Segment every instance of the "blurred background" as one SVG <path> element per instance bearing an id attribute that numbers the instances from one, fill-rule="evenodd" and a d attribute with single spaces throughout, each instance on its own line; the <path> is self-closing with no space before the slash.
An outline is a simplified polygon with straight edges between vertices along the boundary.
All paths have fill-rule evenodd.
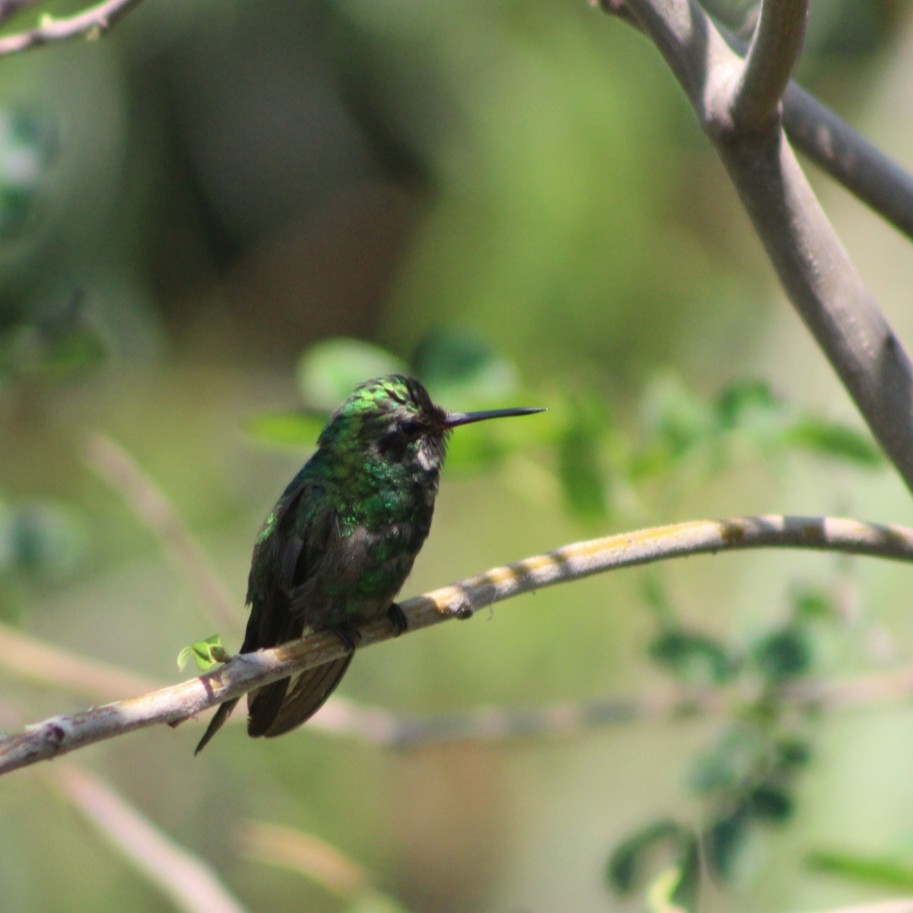
<path id="1" fill-rule="evenodd" d="M 697 517 L 759 513 L 841 514 L 911 524 L 908 492 L 873 452 L 850 403 L 783 297 L 725 177 L 658 53 L 631 28 L 581 3 L 512 0 L 424 4 L 387 0 L 147 0 L 101 41 L 55 46 L 0 61 L 0 616 L 6 636 L 45 642 L 82 662 L 66 675 L 60 656 L 34 657 L 14 638 L 0 652 L 0 728 L 6 730 L 183 679 L 174 662 L 184 646 L 218 631 L 231 651 L 241 642 L 249 551 L 261 519 L 309 452 L 324 417 L 356 380 L 397 368 L 417 373 L 446 407 L 548 406 L 537 419 L 466 430 L 455 438 L 431 533 L 403 596 L 582 538 Z M 183 910 L 92 819 L 94 804 L 60 770 L 90 775 L 213 871 L 247 910 L 588 911 L 643 908 L 643 892 L 622 898 L 605 872 L 615 850 L 652 821 L 719 822 L 739 832 L 700 899 L 701 909 L 816 910 L 913 890 L 913 718 L 891 701 L 856 710 L 775 716 L 777 745 L 793 739 L 805 754 L 762 778 L 781 804 L 731 815 L 733 789 L 758 776 L 757 764 L 709 784 L 701 759 L 731 766 L 737 724 L 771 735 L 738 701 L 779 678 L 848 676 L 903 666 L 913 647 L 904 568 L 818 555 L 755 552 L 617 573 L 523 597 L 476 617 L 380 645 L 359 655 L 339 693 L 350 706 L 427 719 L 497 708 L 507 713 L 583 701 L 654 698 L 696 686 L 733 687 L 732 711 L 498 740 L 472 738 L 393 749 L 316 723 L 278 741 L 251 741 L 234 725 L 194 760 L 204 720 L 145 730 L 0 780 L 0 903 L 5 911 Z M 801 80 L 900 163 L 913 164 L 913 27 L 907 2 L 814 3 Z M 901 338 L 913 339 L 909 243 L 824 178 L 811 175 L 837 228 Z M 305 874 L 281 867 L 252 822 L 306 834 Z M 155 506 L 161 496 L 191 535 L 169 539 Z M 714 7 L 736 29 L 752 15 L 746 4 Z M 894 880 L 859 874 L 869 859 L 891 860 Z M 5 26 L 11 32 L 35 21 L 34 7 Z M 352 877 L 333 883 L 337 852 Z M 106 680 L 95 663 L 134 677 Z M 59 2 L 40 9 L 60 14 L 80 8 Z"/>

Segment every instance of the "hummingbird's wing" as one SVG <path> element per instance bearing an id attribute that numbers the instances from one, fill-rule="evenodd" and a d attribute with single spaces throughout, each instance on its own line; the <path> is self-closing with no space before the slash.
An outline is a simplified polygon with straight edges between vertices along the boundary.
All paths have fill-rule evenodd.
<path id="1" fill-rule="evenodd" d="M 324 597 L 316 584 L 330 552 L 338 545 L 339 537 L 336 512 L 327 506 L 324 493 L 315 486 L 305 483 L 282 499 L 277 511 L 273 534 L 261 544 L 271 550 L 265 565 L 269 570 L 268 585 L 262 587 L 252 574 L 250 585 L 252 611 L 242 652 L 280 644 L 302 636 L 306 612 L 318 614 Z M 346 672 L 352 657 L 351 653 L 335 660 L 252 692 L 248 696 L 248 733 L 251 737 L 280 735 L 302 724 L 320 708 Z"/>
<path id="2" fill-rule="evenodd" d="M 268 686 L 252 695 L 249 704 L 248 732 L 250 736 L 276 737 L 290 731 L 307 721 L 323 704 L 336 687 L 348 668 L 354 653 L 350 652 L 336 660 L 310 669 L 293 679 L 288 679 L 276 684 L 284 687 L 270 695 L 269 690 L 275 686 Z"/>
<path id="3" fill-rule="evenodd" d="M 304 538 L 298 531 L 307 517 L 299 517 L 302 503 L 312 485 L 300 474 L 288 487 L 267 519 L 254 547 L 246 601 L 251 605 L 251 611 L 240 653 L 247 653 L 276 645 L 301 636 L 304 624 L 303 616 L 290 610 L 290 594 L 294 589 L 305 545 Z M 247 700 L 252 713 L 250 725 L 265 732 L 281 707 L 290 679 L 284 679 L 250 694 Z M 198 754 L 227 720 L 239 699 L 235 698 L 220 705 L 194 752 Z M 311 503 L 316 500 L 311 491 Z"/>

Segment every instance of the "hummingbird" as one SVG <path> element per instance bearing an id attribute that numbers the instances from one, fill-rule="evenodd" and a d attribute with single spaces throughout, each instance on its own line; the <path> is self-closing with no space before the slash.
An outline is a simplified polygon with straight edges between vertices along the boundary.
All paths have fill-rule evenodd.
<path id="1" fill-rule="evenodd" d="M 357 626 L 387 614 L 398 635 L 408 627 L 405 616 L 394 600 L 429 532 L 449 434 L 456 427 L 485 420 L 541 412 L 538 408 L 511 408 L 469 413 L 448 412 L 433 402 L 423 385 L 414 378 L 394 374 L 363 382 L 333 414 L 318 439 L 317 450 L 294 477 L 267 516 L 255 540 L 246 599 L 250 613 L 240 654 L 249 653 L 301 637 L 305 628 L 333 631 L 350 650 L 342 657 L 248 693 L 248 735 L 277 737 L 303 724 L 321 707 L 348 669 L 357 641 Z M 199 753 L 228 718 L 240 698 L 222 702 L 195 750 Z"/>

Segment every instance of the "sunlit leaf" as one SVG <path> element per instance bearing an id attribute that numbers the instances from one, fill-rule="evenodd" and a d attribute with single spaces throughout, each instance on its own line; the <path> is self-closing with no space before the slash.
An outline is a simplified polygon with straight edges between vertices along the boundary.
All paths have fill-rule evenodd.
<path id="1" fill-rule="evenodd" d="M 605 411 L 598 403 L 576 401 L 568 405 L 568 422 L 558 441 L 558 474 L 567 507 L 578 516 L 602 519 L 608 515 L 610 508 L 609 498 L 611 481 L 605 461 L 603 451 L 607 422 Z"/>
<path id="2" fill-rule="evenodd" d="M 615 890 L 623 894 L 630 893 L 648 877 L 648 870 L 655 862 L 657 856 L 665 856 L 665 863 L 659 863 L 663 868 L 670 859 L 683 866 L 683 874 L 691 864 L 690 860 L 693 849 L 694 838 L 692 833 L 673 820 L 665 819 L 650 824 L 626 838 L 613 852 L 606 865 L 606 878 Z"/>
<path id="3" fill-rule="evenodd" d="M 411 374 L 405 363 L 391 353 L 379 347 L 359 340 L 347 338 L 336 338 L 313 345 L 302 354 L 297 367 L 298 386 L 304 402 L 310 407 L 332 411 L 351 394 L 356 385 L 364 381 L 391 373 Z"/>
<path id="4" fill-rule="evenodd" d="M 790 428 L 784 435 L 784 440 L 788 443 L 814 453 L 843 461 L 859 467 L 868 468 L 878 468 L 884 465 L 884 459 L 879 449 L 866 434 L 844 425 L 825 421 L 806 416 Z"/>
<path id="5" fill-rule="evenodd" d="M 215 634 L 203 640 L 192 643 L 181 650 L 177 659 L 178 670 L 183 670 L 190 659 L 194 661 L 199 669 L 204 672 L 208 671 L 216 665 L 227 662 L 232 656 L 222 646 L 220 635 Z"/>
<path id="6" fill-rule="evenodd" d="M 834 617 L 835 611 L 832 597 L 827 591 L 816 589 L 804 588 L 793 596 L 792 602 L 795 614 L 798 619 L 811 621 L 821 619 L 829 619 Z"/>
<path id="7" fill-rule="evenodd" d="M 809 866 L 817 871 L 839 876 L 858 882 L 886 889 L 908 891 L 913 890 L 913 860 L 905 860 L 894 857 L 874 857 L 848 852 L 819 850 L 809 853 L 806 858 Z"/>

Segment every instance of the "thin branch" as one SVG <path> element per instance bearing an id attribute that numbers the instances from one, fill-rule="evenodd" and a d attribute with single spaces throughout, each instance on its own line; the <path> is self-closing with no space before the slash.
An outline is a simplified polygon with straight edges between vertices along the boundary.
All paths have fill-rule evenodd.
<path id="1" fill-rule="evenodd" d="M 744 699 L 744 695 L 728 696 L 724 689 L 693 689 L 677 688 L 638 698 L 556 703 L 542 707 L 518 708 L 487 708 L 426 718 L 392 713 L 379 708 L 340 705 L 330 725 L 319 717 L 314 720 L 324 732 L 342 736 L 353 736 L 386 748 L 407 749 L 457 742 L 491 742 L 572 735 L 603 727 L 645 722 L 686 720 L 723 713 Z M 836 682 L 809 680 L 781 686 L 777 693 L 780 698 L 794 707 L 837 710 L 891 701 L 906 701 L 913 695 L 913 666 L 900 669 L 862 675 Z"/>
<path id="2" fill-rule="evenodd" d="M 784 97 L 783 122 L 789 136 L 797 148 L 859 199 L 913 240 L 913 177 L 813 96 L 795 83 L 790 83 Z"/>
<path id="3" fill-rule="evenodd" d="M 737 130 L 732 120 L 732 88 L 744 65 L 698 4 L 689 0 L 627 0 L 627 7 L 659 49 L 689 97 L 699 119 L 723 161 L 788 296 L 847 389 L 875 437 L 913 492 L 913 363 L 875 303 L 831 227 L 777 122 L 768 129 L 749 133 Z"/>
<path id="4" fill-rule="evenodd" d="M 789 547 L 861 555 L 913 562 L 913 528 L 870 524 L 848 519 L 772 516 L 693 521 L 578 543 L 490 571 L 400 603 L 412 631 L 455 618 L 468 619 L 478 610 L 524 593 L 608 571 L 677 557 L 765 547 Z M 0 774 L 58 756 L 100 741 L 155 724 L 179 722 L 230 698 L 342 656 L 346 649 L 332 632 L 318 632 L 272 649 L 240 655 L 215 672 L 148 694 L 77 713 L 56 716 L 0 740 Z M 394 636 L 388 619 L 379 619 L 360 628 L 363 647 Z"/>
<path id="5" fill-rule="evenodd" d="M 216 875 L 204 862 L 184 848 L 174 843 L 122 797 L 102 781 L 70 764 L 64 763 L 54 769 L 51 781 L 75 808 L 109 840 L 113 847 L 149 880 L 171 898 L 176 906 L 187 913 L 246 913 L 245 909 L 228 891 Z"/>
<path id="6" fill-rule="evenodd" d="M 732 99 L 731 116 L 736 129 L 749 131 L 768 128 L 775 117 L 802 47 L 807 17 L 807 0 L 762 0 L 757 25 Z"/>
<path id="7" fill-rule="evenodd" d="M 285 868 L 305 876 L 347 904 L 353 904 L 361 898 L 374 893 L 367 873 L 354 861 L 326 842 L 292 829 L 269 824 L 250 821 L 243 825 L 240 834 L 241 849 L 245 855 L 260 862 Z"/>
<path id="8" fill-rule="evenodd" d="M 73 16 L 54 18 L 48 15 L 42 17 L 41 24 L 34 29 L 0 38 L 0 57 L 13 55 L 42 45 L 73 40 L 77 38 L 95 39 L 108 31 L 122 18 L 143 0 L 106 0 Z"/>
<path id="9" fill-rule="evenodd" d="M 913 899 L 903 899 L 869 904 L 855 905 L 851 907 L 833 908 L 824 911 L 824 913 L 913 913 Z"/>
<path id="10" fill-rule="evenodd" d="M 239 625 L 239 614 L 236 605 L 222 579 L 213 567 L 205 551 L 172 508 L 171 504 L 151 478 L 144 473 L 128 453 L 111 439 L 101 434 L 89 436 L 85 446 L 85 458 L 88 465 L 130 505 L 139 519 L 153 531 L 175 563 L 194 586 L 215 624 L 233 629 Z"/>

